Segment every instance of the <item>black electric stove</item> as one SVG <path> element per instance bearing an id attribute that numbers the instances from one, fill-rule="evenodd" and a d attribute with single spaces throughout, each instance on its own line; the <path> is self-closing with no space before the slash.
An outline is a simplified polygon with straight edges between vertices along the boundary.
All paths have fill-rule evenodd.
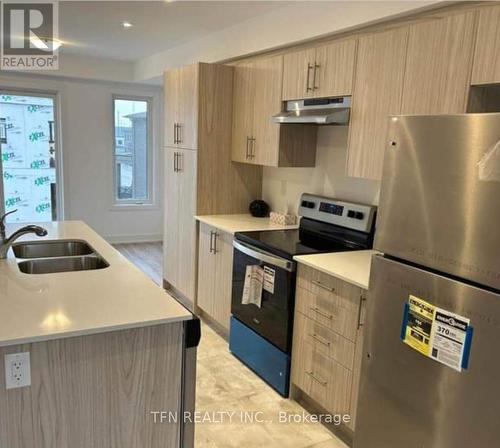
<path id="1" fill-rule="evenodd" d="M 373 232 L 365 233 L 318 221 L 303 217 L 301 220 L 299 229 L 241 232 L 234 234 L 237 240 L 253 245 L 276 255 L 292 260 L 294 256 L 300 255 L 370 249 L 373 243 Z"/>
<path id="2" fill-rule="evenodd" d="M 230 351 L 251 368 L 279 392 L 284 396 L 288 395 L 296 277 L 296 262 L 292 259 L 298 255 L 371 249 L 374 235 L 376 207 L 367 205 L 351 203 L 303 193 L 299 210 L 301 221 L 298 229 L 240 232 L 235 234 L 234 247 L 230 345 Z M 242 298 L 248 281 L 249 267 L 260 267 L 265 276 L 259 303 L 247 303 Z"/>

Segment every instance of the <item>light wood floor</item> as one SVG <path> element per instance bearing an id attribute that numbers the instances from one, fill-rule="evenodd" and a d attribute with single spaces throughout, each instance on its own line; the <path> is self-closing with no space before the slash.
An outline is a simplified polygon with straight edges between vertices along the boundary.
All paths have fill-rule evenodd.
<path id="1" fill-rule="evenodd" d="M 300 415 L 306 411 L 298 404 L 291 400 L 284 399 L 229 353 L 226 341 L 206 325 L 202 323 L 202 337 L 198 352 L 196 410 L 201 417 L 210 416 L 225 423 L 212 422 L 196 423 L 196 448 L 348 448 L 319 423 L 279 423 L 280 412 L 287 416 Z M 162 275 L 161 261 L 162 255 L 161 243 L 121 244 L 115 246 L 119 251 L 159 283 Z M 252 423 L 248 422 L 251 415 L 260 421 Z"/>
<path id="2" fill-rule="evenodd" d="M 137 244 L 115 244 L 114 247 L 128 259 L 154 280 L 157 284 L 162 285 L 162 268 L 163 258 L 162 243 L 139 243 Z"/>

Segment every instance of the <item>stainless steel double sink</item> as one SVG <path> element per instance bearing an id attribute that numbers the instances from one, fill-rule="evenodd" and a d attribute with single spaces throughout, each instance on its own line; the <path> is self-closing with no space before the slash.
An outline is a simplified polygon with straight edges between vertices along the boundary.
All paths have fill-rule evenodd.
<path id="1" fill-rule="evenodd" d="M 43 274 L 95 270 L 107 268 L 109 265 L 104 258 L 93 249 L 87 242 L 79 240 L 57 240 L 53 241 L 35 241 L 15 243 L 12 247 L 13 251 L 18 263 L 20 271 L 26 274 Z"/>

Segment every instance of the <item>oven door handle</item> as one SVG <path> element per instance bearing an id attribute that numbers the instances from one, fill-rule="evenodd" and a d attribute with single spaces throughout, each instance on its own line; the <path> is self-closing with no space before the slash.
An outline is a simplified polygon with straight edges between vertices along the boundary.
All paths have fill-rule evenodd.
<path id="1" fill-rule="evenodd" d="M 290 272 L 294 272 L 296 268 L 296 263 L 292 261 L 279 257 L 273 255 L 269 253 L 235 240 L 233 242 L 233 247 L 239 251 L 249 256 L 266 263 L 286 270 Z"/>

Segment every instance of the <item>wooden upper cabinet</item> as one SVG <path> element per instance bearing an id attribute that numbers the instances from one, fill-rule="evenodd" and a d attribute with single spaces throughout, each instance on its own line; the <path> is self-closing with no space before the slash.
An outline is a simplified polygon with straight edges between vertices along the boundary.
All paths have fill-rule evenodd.
<path id="1" fill-rule="evenodd" d="M 321 46 L 316 48 L 316 70 L 313 76 L 313 97 L 319 97 L 352 95 L 355 58 L 356 50 L 356 40 L 351 39 Z"/>
<path id="2" fill-rule="evenodd" d="M 469 12 L 434 19 L 410 26 L 407 58 L 403 91 L 402 114 L 442 114 L 465 113 L 469 88 L 473 49 L 475 12 Z"/>
<path id="3" fill-rule="evenodd" d="M 248 63 L 234 67 L 233 96 L 233 114 L 232 137 L 232 160 L 238 162 L 249 162 L 249 152 L 250 140 L 253 131 L 254 109 L 254 94 L 255 90 L 254 77 L 254 63 Z"/>
<path id="4" fill-rule="evenodd" d="M 283 58 L 279 56 L 256 61 L 253 67 L 255 94 L 253 112 L 253 127 L 251 147 L 252 155 L 252 162 L 259 165 L 278 166 L 279 160 L 279 154 L 278 150 L 280 125 L 272 122 L 272 116 L 281 111 L 281 93 L 283 66 Z"/>
<path id="5" fill-rule="evenodd" d="M 164 130 L 165 134 L 164 141 L 164 146 L 175 146 L 176 139 L 175 134 L 176 130 L 174 126 L 178 119 L 179 111 L 178 113 L 179 97 L 179 84 L 178 80 L 179 70 L 171 70 L 164 73 L 164 104 L 165 126 Z"/>
<path id="6" fill-rule="evenodd" d="M 282 103 L 281 99 L 283 76 L 283 55 L 253 60 L 251 63 L 242 64 L 235 67 L 234 76 L 232 153 L 232 161 L 258 165 L 288 167 L 310 167 L 315 165 L 317 126 L 291 126 L 275 124 L 271 118 L 282 110 Z"/>
<path id="7" fill-rule="evenodd" d="M 282 96 L 283 100 L 299 99 L 312 97 L 313 92 L 312 83 L 312 79 L 314 70 L 315 56 L 316 48 L 310 48 L 305 50 L 288 53 L 284 55 L 283 80 L 283 89 Z"/>
<path id="8" fill-rule="evenodd" d="M 406 52 L 408 39 L 408 26 L 399 29 L 367 35 L 359 39 L 353 99 L 349 132 L 347 171 L 347 176 L 374 179 L 381 179 L 384 154 L 387 142 L 387 132 L 389 116 L 400 113 Z"/>
<path id="9" fill-rule="evenodd" d="M 165 140 L 164 145 L 190 149 L 197 149 L 198 143 L 197 139 L 198 125 L 198 64 L 194 64 L 177 69 L 165 72 Z"/>
<path id="10" fill-rule="evenodd" d="M 498 6 L 481 8 L 479 14 L 479 21 L 472 76 L 472 84 L 485 84 L 500 83 L 500 5 L 496 5 Z"/>
<path id="11" fill-rule="evenodd" d="M 356 39 L 349 39 L 300 51 L 284 54 L 283 85 L 283 100 L 349 95 L 352 93 L 356 45 Z"/>

